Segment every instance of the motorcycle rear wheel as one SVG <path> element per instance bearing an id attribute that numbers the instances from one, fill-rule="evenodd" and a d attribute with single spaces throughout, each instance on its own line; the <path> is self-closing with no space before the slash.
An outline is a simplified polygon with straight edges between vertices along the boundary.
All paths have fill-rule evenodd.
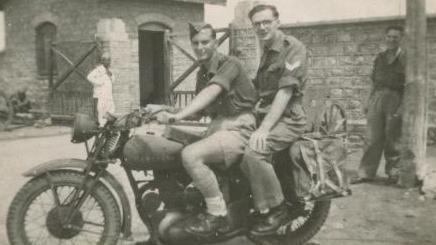
<path id="1" fill-rule="evenodd" d="M 281 228 L 279 234 L 268 236 L 257 237 L 249 235 L 251 236 L 247 237 L 253 242 L 258 245 L 302 245 L 309 241 L 321 228 L 325 222 L 328 216 L 331 204 L 331 200 L 327 200 L 323 201 L 319 201 L 313 202 L 313 208 L 311 208 L 310 212 L 305 215 L 300 216 L 294 219 L 291 224 L 285 227 Z"/>
<path id="2" fill-rule="evenodd" d="M 98 182 L 79 210 L 73 216 L 72 221 L 66 226 L 62 221 L 70 211 L 69 205 L 72 201 L 73 194 L 80 186 L 84 178 L 83 174 L 73 171 L 58 171 L 50 173 L 53 186 L 53 190 L 46 177 L 42 176 L 34 178 L 25 184 L 19 191 L 14 198 L 9 208 L 7 219 L 7 232 L 9 240 L 12 245 L 45 244 L 94 244 L 115 245 L 118 240 L 121 228 L 121 215 L 116 200 L 108 189 L 103 185 Z"/>

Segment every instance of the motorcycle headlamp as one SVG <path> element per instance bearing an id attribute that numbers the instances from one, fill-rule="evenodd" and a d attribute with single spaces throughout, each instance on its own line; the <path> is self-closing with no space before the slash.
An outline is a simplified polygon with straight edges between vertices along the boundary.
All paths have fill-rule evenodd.
<path id="1" fill-rule="evenodd" d="M 71 142 L 76 143 L 81 143 L 89 139 L 96 134 L 97 134 L 98 125 L 96 121 L 97 120 L 92 119 L 90 115 L 84 114 L 80 113 L 76 114 L 74 123 L 71 134 Z"/>

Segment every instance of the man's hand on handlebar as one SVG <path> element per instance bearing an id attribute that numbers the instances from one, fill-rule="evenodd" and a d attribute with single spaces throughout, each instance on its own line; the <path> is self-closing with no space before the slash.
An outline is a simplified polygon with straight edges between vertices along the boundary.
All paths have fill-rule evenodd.
<path id="1" fill-rule="evenodd" d="M 175 114 L 170 113 L 166 111 L 161 111 L 163 112 L 159 112 L 156 116 L 156 120 L 161 124 L 170 124 L 175 122 L 176 120 Z"/>

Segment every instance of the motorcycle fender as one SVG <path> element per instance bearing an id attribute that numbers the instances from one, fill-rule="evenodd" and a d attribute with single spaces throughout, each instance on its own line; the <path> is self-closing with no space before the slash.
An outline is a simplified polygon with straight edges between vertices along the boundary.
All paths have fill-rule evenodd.
<path id="1" fill-rule="evenodd" d="M 122 210 L 123 218 L 122 227 L 122 231 L 123 235 L 127 238 L 131 236 L 131 210 L 126 192 L 120 182 L 109 172 L 105 171 L 101 176 L 101 180 L 105 186 L 109 188 L 112 193 L 115 194 L 117 200 L 118 200 Z M 78 170 L 83 171 L 87 167 L 89 163 L 87 160 L 77 159 L 56 159 L 38 165 L 22 174 L 26 177 L 35 177 L 51 171 L 66 169 Z"/>
<path id="2" fill-rule="evenodd" d="M 78 169 L 83 170 L 89 165 L 88 161 L 80 159 L 55 159 L 38 165 L 23 173 L 24 177 L 35 177 L 50 171 L 58 170 L 63 169 Z"/>

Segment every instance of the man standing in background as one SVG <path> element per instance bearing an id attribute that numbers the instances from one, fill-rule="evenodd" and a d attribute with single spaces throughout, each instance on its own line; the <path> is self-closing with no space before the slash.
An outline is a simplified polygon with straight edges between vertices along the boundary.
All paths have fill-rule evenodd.
<path id="1" fill-rule="evenodd" d="M 387 48 L 385 51 L 378 54 L 375 60 L 372 75 L 372 88 L 366 110 L 367 116 L 367 127 L 365 147 L 364 152 L 359 168 L 358 178 L 350 182 L 354 184 L 373 181 L 376 174 L 383 152 L 386 159 L 385 172 L 388 176 L 387 184 L 397 184 L 399 176 L 399 160 L 400 156 L 399 147 L 399 142 L 401 135 L 401 106 L 403 95 L 405 80 L 405 53 L 400 46 L 404 31 L 403 27 L 399 26 L 389 26 L 386 30 L 385 37 Z"/>
<path id="2" fill-rule="evenodd" d="M 112 92 L 112 84 L 115 78 L 111 71 L 109 70 L 111 61 L 110 54 L 108 53 L 103 53 L 100 58 L 100 63 L 88 74 L 87 79 L 93 84 L 93 96 L 96 101 L 97 107 L 97 116 L 99 124 L 102 126 L 105 124 L 106 120 L 104 116 L 107 112 L 114 113 L 115 109 Z"/>

